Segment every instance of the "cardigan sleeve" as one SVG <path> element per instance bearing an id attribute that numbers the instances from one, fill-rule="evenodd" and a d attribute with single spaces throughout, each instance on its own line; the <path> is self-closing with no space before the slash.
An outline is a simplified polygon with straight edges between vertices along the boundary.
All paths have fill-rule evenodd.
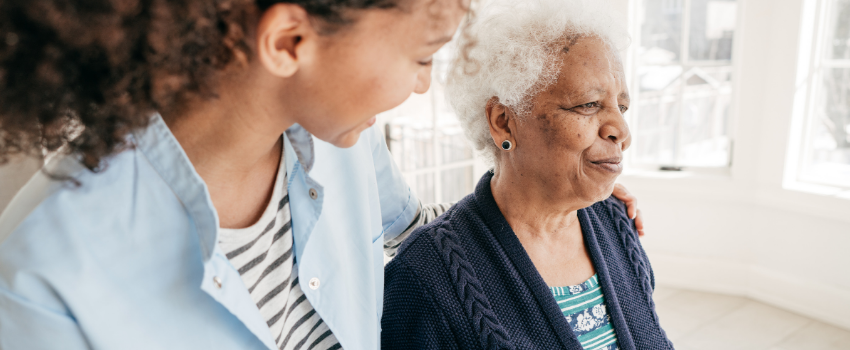
<path id="1" fill-rule="evenodd" d="M 460 349 L 448 324 L 441 311 L 436 305 L 431 294 L 426 290 L 410 267 L 401 259 L 394 259 L 385 269 L 384 309 L 382 318 L 381 349 L 386 350 L 403 350 Z"/>

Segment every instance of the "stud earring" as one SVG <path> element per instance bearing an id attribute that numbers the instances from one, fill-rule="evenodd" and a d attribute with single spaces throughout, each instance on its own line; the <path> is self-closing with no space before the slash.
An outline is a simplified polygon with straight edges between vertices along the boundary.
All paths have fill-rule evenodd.
<path id="1" fill-rule="evenodd" d="M 508 140 L 506 140 L 502 142 L 501 146 L 503 150 L 507 151 L 512 149 L 512 143 Z"/>

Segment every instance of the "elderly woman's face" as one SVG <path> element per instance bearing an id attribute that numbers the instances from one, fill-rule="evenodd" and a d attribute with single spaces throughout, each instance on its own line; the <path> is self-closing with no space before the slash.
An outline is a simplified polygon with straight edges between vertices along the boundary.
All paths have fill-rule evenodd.
<path id="1" fill-rule="evenodd" d="M 530 115 L 518 123 L 513 123 L 516 148 L 510 152 L 504 153 L 526 175 L 534 176 L 536 181 L 542 181 L 554 196 L 573 196 L 582 201 L 591 203 L 607 198 L 612 193 L 615 180 L 622 170 L 622 153 L 630 145 L 630 133 L 622 115 L 630 105 L 621 60 L 603 41 L 592 37 L 580 38 L 562 52 L 563 64 L 557 82 L 533 98 L 533 107 Z"/>

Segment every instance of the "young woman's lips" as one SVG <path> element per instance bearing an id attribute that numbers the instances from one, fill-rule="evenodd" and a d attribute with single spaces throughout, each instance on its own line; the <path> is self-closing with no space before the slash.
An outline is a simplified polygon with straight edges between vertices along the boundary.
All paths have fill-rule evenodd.
<path id="1" fill-rule="evenodd" d="M 623 169 L 620 157 L 613 157 L 613 158 L 594 160 L 590 162 L 594 167 L 608 173 L 615 174 L 620 174 Z"/>

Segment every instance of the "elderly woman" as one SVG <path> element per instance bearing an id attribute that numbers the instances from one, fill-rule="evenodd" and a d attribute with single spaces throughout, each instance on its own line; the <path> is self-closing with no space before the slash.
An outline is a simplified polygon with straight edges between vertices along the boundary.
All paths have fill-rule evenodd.
<path id="1" fill-rule="evenodd" d="M 596 0 L 533 0 L 514 5 L 495 0 L 472 25 L 470 37 L 475 39 L 466 58 L 457 61 L 448 92 L 471 141 L 495 166 L 482 177 L 475 190 L 439 219 L 419 229 L 403 244 L 397 257 L 386 267 L 382 343 L 382 349 L 672 349 L 672 345 L 661 328 L 652 298 L 654 283 L 653 271 L 623 204 L 611 196 L 615 180 L 622 170 L 621 158 L 632 140 L 623 115 L 629 107 L 629 96 L 618 51 L 627 39 Z"/>

